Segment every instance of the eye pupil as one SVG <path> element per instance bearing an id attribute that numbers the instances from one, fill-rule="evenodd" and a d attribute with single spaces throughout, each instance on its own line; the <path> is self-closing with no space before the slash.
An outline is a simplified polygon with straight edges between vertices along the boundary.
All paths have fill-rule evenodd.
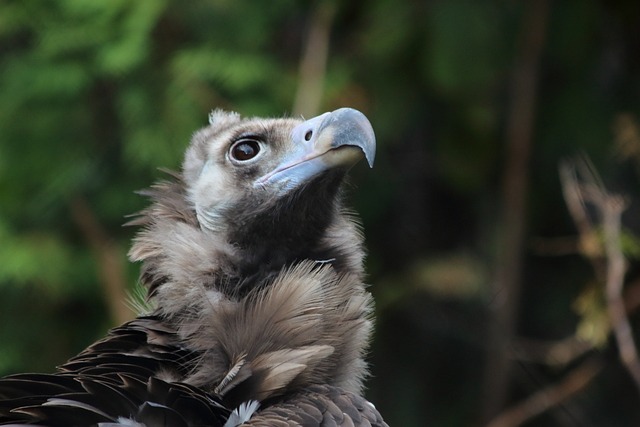
<path id="1" fill-rule="evenodd" d="M 260 150 L 260 146 L 258 142 L 253 140 L 242 140 L 235 143 L 231 149 L 231 154 L 232 158 L 238 161 L 245 161 L 249 160 L 253 158 L 258 154 Z"/>

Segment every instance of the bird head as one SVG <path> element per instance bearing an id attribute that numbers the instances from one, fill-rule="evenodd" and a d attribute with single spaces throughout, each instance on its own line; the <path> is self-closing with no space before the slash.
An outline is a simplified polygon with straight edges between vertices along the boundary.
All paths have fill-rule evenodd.
<path id="1" fill-rule="evenodd" d="M 234 225 L 244 227 L 265 212 L 267 217 L 288 217 L 283 212 L 295 210 L 306 212 L 310 209 L 325 211 L 321 204 L 328 204 L 347 169 L 364 157 L 372 167 L 375 154 L 375 136 L 370 123 L 361 112 L 348 108 L 343 108 L 305 121 L 290 119 L 243 119 L 237 114 L 216 110 L 210 116 L 210 126 L 195 134 L 185 159 L 183 170 L 190 198 L 202 227 L 212 231 L 233 231 Z M 313 192 L 306 197 L 302 197 L 304 193 Z M 260 230 L 252 230 L 261 234 Z"/>

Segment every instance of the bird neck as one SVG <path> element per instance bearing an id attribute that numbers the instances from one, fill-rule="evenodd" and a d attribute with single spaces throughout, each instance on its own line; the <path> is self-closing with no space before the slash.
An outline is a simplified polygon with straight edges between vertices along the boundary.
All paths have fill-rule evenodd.
<path id="1" fill-rule="evenodd" d="M 307 212 L 296 222 L 301 226 L 315 224 L 304 232 L 297 230 L 276 234 L 268 227 L 256 238 L 240 238 L 232 233 L 214 233 L 201 227 L 184 194 L 184 188 L 179 181 L 160 184 L 148 193 L 155 202 L 131 224 L 143 226 L 130 252 L 130 259 L 142 262 L 141 279 L 157 308 L 155 313 L 171 324 L 190 349 L 202 355 L 197 367 L 185 381 L 233 399 L 266 399 L 282 392 L 312 384 L 328 383 L 359 393 L 366 368 L 364 357 L 371 329 L 370 317 L 372 301 L 363 284 L 363 254 L 361 233 L 356 222 L 337 205 L 324 212 Z M 253 222 L 274 220 L 265 216 Z M 278 216 L 292 222 L 294 217 Z"/>

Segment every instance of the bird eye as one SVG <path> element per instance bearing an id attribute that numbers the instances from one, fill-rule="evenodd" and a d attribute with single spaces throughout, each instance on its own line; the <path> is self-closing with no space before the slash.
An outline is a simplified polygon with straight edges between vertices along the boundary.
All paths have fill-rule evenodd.
<path id="1" fill-rule="evenodd" d="M 233 144 L 230 150 L 230 155 L 232 159 L 238 161 L 242 162 L 250 160 L 257 156 L 260 151 L 261 147 L 259 142 L 255 140 L 251 139 L 242 139 Z"/>
<path id="2" fill-rule="evenodd" d="M 310 130 L 306 132 L 304 137 L 305 141 L 310 141 L 313 134 L 312 130 Z"/>

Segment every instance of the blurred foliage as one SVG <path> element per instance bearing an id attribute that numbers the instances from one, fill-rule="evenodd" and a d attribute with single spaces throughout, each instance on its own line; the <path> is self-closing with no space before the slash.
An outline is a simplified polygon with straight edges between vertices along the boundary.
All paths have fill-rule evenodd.
<path id="1" fill-rule="evenodd" d="M 605 346 L 607 342 L 611 327 L 609 319 L 606 310 L 606 303 L 601 291 L 597 285 L 592 283 L 585 287 L 583 291 L 576 299 L 573 305 L 575 312 L 580 316 L 580 320 L 577 325 L 576 334 L 578 339 L 591 343 L 593 346 L 601 348 Z"/>
<path id="2" fill-rule="evenodd" d="M 161 176 L 156 167 L 178 168 L 190 133 L 205 124 L 209 110 L 220 107 L 251 115 L 279 116 L 290 112 L 297 86 L 299 62 L 316 2 L 279 0 L 263 3 L 230 1 L 116 0 L 0 0 L 0 293 L 0 374 L 30 370 L 48 371 L 101 335 L 115 322 L 109 318 L 97 258 L 73 213 L 74 200 L 85 200 L 102 230 L 123 256 L 134 231 L 120 225 L 146 202 L 133 193 Z M 469 426 L 478 420 L 488 305 L 495 296 L 488 293 L 494 259 L 502 175 L 507 161 L 503 128 L 510 105 L 510 84 L 526 2 L 500 0 L 352 1 L 333 0 L 336 7 L 322 106 L 326 110 L 348 105 L 368 114 L 378 135 L 379 151 L 373 172 L 354 168 L 352 199 L 364 222 L 369 250 L 368 269 L 378 303 L 378 330 L 371 357 L 373 374 L 369 395 L 392 426 Z M 585 2 L 568 0 L 552 3 L 540 71 L 527 217 L 527 242 L 576 234 L 565 208 L 557 175 L 558 161 L 582 151 L 591 156 L 607 183 L 630 198 L 631 205 L 624 218 L 626 251 L 637 260 L 640 225 L 638 184 L 640 85 L 640 3 L 622 0 Z M 526 247 L 522 304 L 517 334 L 550 341 L 604 327 L 596 291 L 588 291 L 593 276 L 588 264 L 577 252 L 559 256 L 539 251 Z M 638 425 L 637 394 L 603 334 L 596 336 L 609 367 L 586 392 L 526 425 Z M 515 374 L 510 403 L 559 379 L 561 374 L 545 365 L 520 363 Z M 136 284 L 137 266 L 127 266 L 127 283 Z M 629 279 L 639 275 L 632 262 Z"/>

